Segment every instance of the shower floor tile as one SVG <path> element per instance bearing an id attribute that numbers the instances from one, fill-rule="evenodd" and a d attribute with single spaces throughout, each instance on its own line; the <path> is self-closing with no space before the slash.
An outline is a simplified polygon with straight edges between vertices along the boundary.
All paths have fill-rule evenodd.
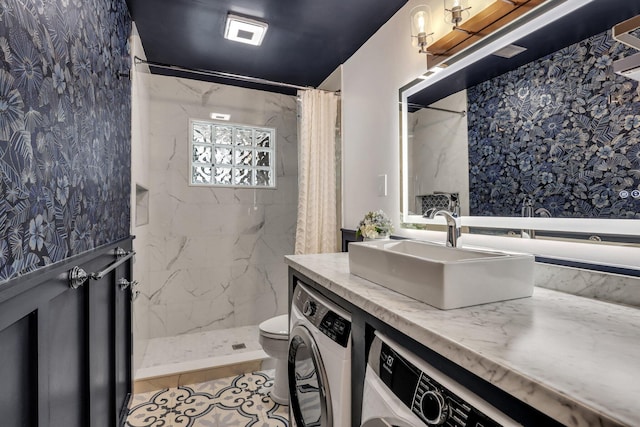
<path id="1" fill-rule="evenodd" d="M 135 394 L 132 399 L 125 427 L 151 427 L 170 426 L 211 427 L 268 426 L 288 427 L 288 406 L 280 405 L 272 401 L 268 394 L 273 382 L 273 370 L 250 373 L 187 386 L 165 389 L 155 392 Z"/>
<path id="2" fill-rule="evenodd" d="M 259 330 L 257 325 L 239 327 L 167 337 L 155 338 L 150 339 L 140 368 L 147 368 L 192 360 L 224 356 L 237 354 L 240 350 L 234 350 L 232 346 L 238 344 L 245 344 L 246 348 L 242 349 L 241 352 L 261 350 L 259 342 Z"/>
<path id="3" fill-rule="evenodd" d="M 167 337 L 155 338 L 149 340 L 142 362 L 135 376 L 136 380 L 143 378 L 148 378 L 182 372 L 204 369 L 255 360 L 264 359 L 268 357 L 263 351 L 259 343 L 259 329 L 257 325 L 239 327 Z"/>

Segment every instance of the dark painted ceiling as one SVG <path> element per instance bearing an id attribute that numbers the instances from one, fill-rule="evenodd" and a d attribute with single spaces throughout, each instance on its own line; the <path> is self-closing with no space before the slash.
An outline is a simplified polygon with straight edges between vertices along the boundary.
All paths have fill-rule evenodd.
<path id="1" fill-rule="evenodd" d="M 591 2 L 572 13 L 551 23 L 539 30 L 513 43 L 527 48 L 528 50 L 510 59 L 505 59 L 494 55 L 490 55 L 459 72 L 409 97 L 409 103 L 425 106 L 454 93 L 510 71 L 539 58 L 594 35 L 610 29 L 615 25 L 620 22 L 640 14 L 640 0 L 596 0 Z"/>
<path id="2" fill-rule="evenodd" d="M 317 86 L 342 63 L 343 63 L 397 11 L 405 4 L 407 0 L 126 0 L 139 32 L 148 61 L 195 69 L 211 70 L 248 76 L 303 86 Z M 226 40 L 223 36 L 227 12 L 253 17 L 268 23 L 269 27 L 262 46 L 258 47 Z M 153 67 L 151 72 L 180 76 L 292 94 L 295 90 L 187 74 Z"/>

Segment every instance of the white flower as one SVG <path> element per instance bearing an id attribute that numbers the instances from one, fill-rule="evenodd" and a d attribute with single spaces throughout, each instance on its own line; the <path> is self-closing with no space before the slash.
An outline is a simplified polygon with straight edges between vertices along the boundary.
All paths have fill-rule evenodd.
<path id="1" fill-rule="evenodd" d="M 363 237 L 374 239 L 378 237 L 378 233 L 375 226 L 376 225 L 370 224 L 366 225 L 364 225 L 359 229 L 361 229 L 361 233 Z"/>
<path id="2" fill-rule="evenodd" d="M 388 236 L 392 231 L 392 226 L 391 221 L 385 213 L 381 210 L 373 212 L 373 211 L 368 212 L 360 223 L 356 234 L 361 235 L 366 238 L 373 239 L 383 236 Z"/>

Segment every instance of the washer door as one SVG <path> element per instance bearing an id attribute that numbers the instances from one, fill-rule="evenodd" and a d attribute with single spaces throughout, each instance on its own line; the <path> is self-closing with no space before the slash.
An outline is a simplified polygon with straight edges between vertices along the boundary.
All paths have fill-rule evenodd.
<path id="1" fill-rule="evenodd" d="M 290 405 L 297 427 L 333 427 L 333 419 L 330 394 L 328 386 L 327 376 L 318 347 L 310 332 L 305 326 L 297 325 L 291 330 L 288 357 L 288 376 L 290 396 Z"/>

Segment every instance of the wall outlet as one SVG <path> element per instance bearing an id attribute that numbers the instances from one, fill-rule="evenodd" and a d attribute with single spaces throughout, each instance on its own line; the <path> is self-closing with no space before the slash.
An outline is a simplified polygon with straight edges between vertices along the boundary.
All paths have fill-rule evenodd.
<path id="1" fill-rule="evenodd" d="M 377 180 L 377 192 L 379 197 L 386 197 L 387 195 L 387 176 L 388 175 L 384 174 L 382 175 L 378 175 Z"/>

